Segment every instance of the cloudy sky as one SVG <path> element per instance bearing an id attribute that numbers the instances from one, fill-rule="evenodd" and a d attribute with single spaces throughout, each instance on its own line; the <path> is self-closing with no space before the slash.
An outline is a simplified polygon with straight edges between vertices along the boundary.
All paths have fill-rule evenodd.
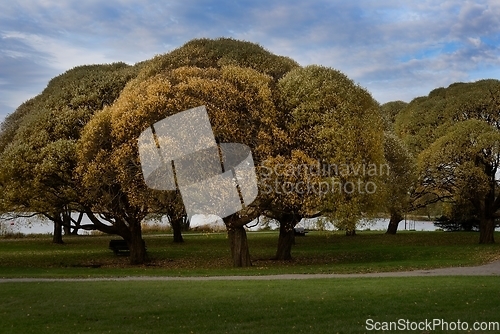
<path id="1" fill-rule="evenodd" d="M 17 1 L 2 1 L 0 5 L 0 120 L 13 111 L 19 104 L 42 91 L 49 79 L 77 65 L 123 61 L 131 64 L 171 50 L 194 38 L 205 37 L 231 37 L 258 43 L 274 53 L 291 57 L 302 65 L 319 64 L 339 69 L 369 91 L 381 103 L 396 100 L 409 101 L 415 97 L 428 94 L 430 90 L 459 81 L 473 81 L 484 78 L 500 78 L 500 2 L 496 0 L 417 0 L 359 0 L 301 1 L 289 0 L 215 1 L 193 0 L 174 1 L 92 0 L 67 1 L 61 0 L 21 0 Z"/>

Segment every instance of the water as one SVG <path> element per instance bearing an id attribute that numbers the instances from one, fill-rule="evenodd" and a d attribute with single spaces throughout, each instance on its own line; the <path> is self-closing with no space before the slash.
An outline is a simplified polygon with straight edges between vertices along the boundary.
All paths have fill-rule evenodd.
<path id="1" fill-rule="evenodd" d="M 0 235 L 5 234 L 23 234 L 27 235 L 34 234 L 48 234 L 52 235 L 54 226 L 52 222 L 47 219 L 43 217 L 36 216 L 25 218 L 26 217 L 8 219 L 4 219 L 0 220 Z M 89 224 L 91 223 L 88 217 L 84 216 L 82 220 L 82 224 Z M 90 234 L 90 231 L 78 230 L 80 235 Z M 72 215 L 75 220 L 78 219 L 78 214 L 74 214 Z"/>
<path id="2" fill-rule="evenodd" d="M 44 219 L 35 217 L 31 217 L 29 218 L 16 218 L 8 219 L 0 221 L 0 234 L 4 235 L 5 234 L 52 234 L 53 230 L 53 225 L 48 221 Z"/>
<path id="3" fill-rule="evenodd" d="M 53 234 L 53 223 L 46 219 L 41 217 L 31 217 L 29 218 L 17 218 L 0 221 L 0 235 L 5 234 Z M 438 229 L 431 221 L 408 220 L 400 222 L 398 230 L 434 231 Z M 208 225 L 216 229 L 223 230 L 225 229 L 223 222 L 215 216 L 207 216 L 197 215 L 192 218 L 191 223 L 192 228 L 199 226 Z M 306 229 L 313 230 L 320 229 L 333 231 L 335 228 L 332 223 L 323 222 L 317 219 L 303 219 L 298 225 Z M 381 218 L 368 221 L 364 221 L 359 225 L 358 230 L 386 231 L 389 220 Z M 268 228 L 272 230 L 278 229 L 279 225 L 274 221 L 268 221 L 261 219 L 248 224 L 250 231 L 257 231 L 263 228 Z M 152 221 L 145 223 L 150 225 L 155 224 L 163 226 L 168 226 L 168 220 L 165 218 L 160 221 Z M 89 224 L 91 223 L 87 216 L 83 216 L 82 224 Z M 90 234 L 90 231 L 79 230 L 79 234 Z M 74 214 L 73 218 L 77 219 L 79 214 Z"/>
<path id="4" fill-rule="evenodd" d="M 3 218 L 0 222 L 0 235 L 11 234 L 53 234 L 53 223 L 42 217 L 19 218 L 7 219 Z M 404 220 L 399 224 L 398 231 L 436 231 L 438 228 L 431 221 L 411 220 Z M 196 215 L 191 220 L 191 228 L 208 225 L 216 230 L 225 230 L 225 227 L 221 219 L 216 216 L 206 215 Z M 363 221 L 359 224 L 357 230 L 364 231 L 368 230 L 375 231 L 386 231 L 389 222 L 389 218 L 381 218 L 371 220 Z M 304 219 L 297 225 L 306 229 L 313 230 L 321 229 L 333 231 L 336 228 L 330 223 L 316 219 Z M 278 229 L 279 225 L 274 221 L 270 220 L 261 219 L 248 224 L 248 230 L 253 231 L 257 231 L 264 228 L 274 230 Z M 144 224 L 152 225 L 169 226 L 168 221 L 165 216 L 161 221 L 155 220 L 148 221 Z M 82 224 L 92 224 L 85 214 L 82 220 Z M 78 230 L 80 235 L 90 234 L 92 231 Z M 78 219 L 78 214 L 73 214 L 74 219 Z M 500 227 L 495 230 L 500 231 Z"/>
<path id="5" fill-rule="evenodd" d="M 435 231 L 439 229 L 435 226 L 432 221 L 407 220 L 399 223 L 398 230 L 399 231 L 405 230 L 410 231 Z M 389 218 L 378 218 L 376 219 L 368 220 L 364 220 L 359 223 L 356 230 L 363 231 L 386 231 L 389 223 Z M 298 225 L 307 229 L 312 230 L 319 229 L 331 231 L 337 230 L 332 223 L 316 218 L 317 219 L 303 219 Z"/>

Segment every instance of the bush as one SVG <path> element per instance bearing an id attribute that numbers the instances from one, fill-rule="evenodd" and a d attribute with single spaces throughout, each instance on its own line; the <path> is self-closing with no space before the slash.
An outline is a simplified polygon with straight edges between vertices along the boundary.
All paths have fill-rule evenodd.
<path id="1" fill-rule="evenodd" d="M 475 217 L 471 217 L 459 219 L 454 219 L 444 216 L 439 217 L 434 223 L 434 225 L 440 228 L 445 231 L 479 231 L 479 223 L 480 223 L 479 219 Z"/>

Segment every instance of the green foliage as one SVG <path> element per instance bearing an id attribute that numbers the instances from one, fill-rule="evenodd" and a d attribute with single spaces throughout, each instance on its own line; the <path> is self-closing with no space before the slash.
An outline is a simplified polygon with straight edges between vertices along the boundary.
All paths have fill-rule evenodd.
<path id="1" fill-rule="evenodd" d="M 151 60 L 145 62 L 141 64 L 142 70 L 138 77 L 138 81 L 142 81 L 159 73 L 181 67 L 218 68 L 229 65 L 252 68 L 258 72 L 269 75 L 275 80 L 280 78 L 289 71 L 299 65 L 293 60 L 286 57 L 274 55 L 257 44 L 237 40 L 229 38 L 208 39 L 204 38 L 202 39 L 195 39 L 188 42 L 181 47 L 166 54 L 157 56 Z"/>
<path id="2" fill-rule="evenodd" d="M 52 79 L 41 94 L 21 105 L 13 114 L 8 116 L 2 126 L 0 137 L 0 158 L 4 164 L 0 168 L 0 176 L 3 193 L 2 198 L 2 210 L 9 211 L 51 212 L 61 210 L 62 207 L 78 201 L 77 191 L 72 172 L 76 166 L 76 143 L 84 126 L 95 112 L 112 103 L 116 99 L 127 82 L 136 75 L 136 69 L 123 63 L 107 65 L 96 65 L 76 67 Z"/>
<path id="3" fill-rule="evenodd" d="M 480 242 L 493 242 L 494 216 L 498 206 L 494 199 L 496 195 L 496 183 L 495 176 L 497 169 L 498 149 L 497 144 L 500 127 L 500 80 L 482 80 L 472 83 L 455 83 L 446 88 L 435 89 L 426 97 L 421 97 L 413 100 L 396 117 L 395 131 L 403 140 L 414 155 L 419 155 L 419 192 L 432 200 L 447 199 L 452 201 L 454 205 L 463 206 L 466 202 L 467 211 L 456 208 L 450 208 L 451 212 L 469 212 L 470 217 L 461 217 L 466 220 L 481 217 Z"/>
<path id="4" fill-rule="evenodd" d="M 388 131 L 393 131 L 396 118 L 400 111 L 408 105 L 408 103 L 401 101 L 391 101 L 381 105 L 380 110 L 381 111 L 384 122 L 384 126 L 387 132 Z"/>
<path id="5" fill-rule="evenodd" d="M 39 104 L 40 96 L 38 96 L 27 101 L 22 104 L 18 107 L 14 113 L 8 115 L 0 125 L 0 152 L 3 152 L 8 144 L 12 142 L 15 136 L 17 131 L 25 118 L 29 115 L 35 113 L 37 104 Z"/>
<path id="6" fill-rule="evenodd" d="M 282 108 L 286 110 L 285 124 L 290 137 L 295 139 L 292 147 L 302 150 L 311 158 L 327 166 L 350 166 L 356 169 L 376 165 L 378 169 L 384 162 L 382 121 L 379 111 L 379 107 L 367 91 L 358 86 L 344 74 L 331 68 L 313 65 L 293 70 L 280 80 L 278 85 L 280 90 Z M 372 182 L 381 186 L 380 175 L 349 173 L 340 174 L 335 172 L 331 175 L 326 175 L 330 187 L 323 201 L 323 208 L 336 222 L 337 226 L 347 230 L 354 230 L 357 222 L 362 216 L 376 211 L 379 201 L 376 194 L 368 194 L 358 189 L 345 191 L 345 185 Z"/>
<path id="7" fill-rule="evenodd" d="M 500 206 L 500 202 L 496 199 L 497 193 L 497 183 L 498 159 L 500 155 L 500 131 L 495 127 L 482 120 L 471 119 L 459 122 L 450 128 L 448 133 L 437 140 L 419 155 L 420 183 L 429 193 L 433 193 L 436 197 L 446 198 L 452 200 L 454 204 L 463 206 L 460 210 L 456 208 L 451 211 L 471 214 L 463 220 L 469 220 L 478 216 L 480 223 L 480 243 L 494 243 L 493 235 L 496 213 Z"/>
<path id="8" fill-rule="evenodd" d="M 415 185 L 417 178 L 416 162 L 414 158 L 409 152 L 403 142 L 392 133 L 385 132 L 384 141 L 384 153 L 385 159 L 389 167 L 389 172 L 385 180 L 385 188 L 387 198 L 385 200 L 389 213 L 395 213 L 401 216 L 408 211 L 411 204 L 410 194 Z"/>
<path id="9" fill-rule="evenodd" d="M 395 131 L 405 142 L 413 154 L 417 154 L 428 147 L 440 137 L 446 134 L 450 126 L 457 122 L 469 119 L 483 120 L 500 130 L 500 81 L 491 79 L 478 81 L 473 83 L 455 83 L 446 88 L 440 88 L 433 91 L 426 97 L 420 97 L 413 100 L 396 116 Z"/>
<path id="10" fill-rule="evenodd" d="M 490 184 L 495 178 L 496 166 L 500 148 L 500 132 L 495 128 L 484 121 L 474 120 L 469 120 L 458 123 L 451 127 L 446 135 L 438 139 L 426 150 L 419 155 L 419 169 L 424 173 L 421 177 L 422 181 L 441 195 L 456 196 L 474 202 L 483 198 L 490 190 Z"/>

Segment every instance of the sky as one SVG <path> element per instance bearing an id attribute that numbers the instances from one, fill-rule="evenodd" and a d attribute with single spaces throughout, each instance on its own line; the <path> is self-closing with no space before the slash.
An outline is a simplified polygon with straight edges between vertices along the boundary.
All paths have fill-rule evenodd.
<path id="1" fill-rule="evenodd" d="M 496 0 L 417 0 L 358 0 L 306 1 L 284 0 L 220 1 L 186 0 L 181 1 L 91 0 L 68 1 L 60 0 L 20 0 L 0 2 L 0 121 L 25 101 L 41 92 L 50 79 L 76 66 L 87 64 L 98 64 L 122 61 L 131 64 L 168 52 L 195 38 L 230 37 L 257 43 L 273 53 L 293 58 L 301 65 L 317 64 L 336 68 L 368 90 L 379 103 L 397 100 L 409 101 L 438 87 L 446 87 L 455 82 L 468 82 L 486 78 L 500 79 L 500 1 Z"/>

